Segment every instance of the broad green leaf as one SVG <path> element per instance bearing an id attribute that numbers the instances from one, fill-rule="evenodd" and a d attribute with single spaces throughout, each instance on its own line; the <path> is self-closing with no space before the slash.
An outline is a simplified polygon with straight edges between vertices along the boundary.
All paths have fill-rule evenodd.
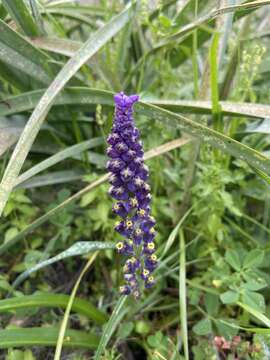
<path id="1" fill-rule="evenodd" d="M 0 60 L 4 63 L 8 65 L 17 69 L 23 73 L 28 75 L 41 83 L 47 85 L 50 81 L 51 76 L 51 71 L 49 65 L 50 57 L 41 51 L 36 48 L 29 42 L 18 33 L 10 28 L 4 21 L 0 20 Z"/>
<path id="2" fill-rule="evenodd" d="M 0 313 L 15 311 L 19 309 L 32 308 L 48 308 L 59 307 L 65 309 L 69 300 L 69 296 L 62 294 L 53 294 L 45 293 L 43 294 L 31 295 L 19 297 L 0 300 Z M 106 314 L 99 310 L 91 304 L 89 300 L 85 300 L 77 298 L 75 298 L 72 307 L 72 311 L 77 312 L 93 320 L 99 324 L 103 324 L 107 318 Z"/>
<path id="3" fill-rule="evenodd" d="M 263 261 L 264 257 L 264 251 L 259 249 L 253 249 L 255 250 L 251 250 L 245 257 L 243 262 L 243 266 L 246 268 L 258 267 Z"/>
<path id="4" fill-rule="evenodd" d="M 231 266 L 234 270 L 238 271 L 240 270 L 242 265 L 241 260 L 239 254 L 237 250 L 227 250 L 225 255 L 225 259 Z"/>
<path id="5" fill-rule="evenodd" d="M 244 304 L 249 306 L 255 310 L 260 312 L 264 312 L 265 310 L 265 303 L 263 295 L 262 295 L 259 293 L 253 291 L 245 290 L 242 295 L 242 301 Z"/>
<path id="6" fill-rule="evenodd" d="M 229 304 L 236 303 L 239 299 L 239 293 L 230 290 L 220 295 L 220 298 L 224 305 L 225 304 Z"/>
<path id="7" fill-rule="evenodd" d="M 39 346 L 53 346 L 57 343 L 58 330 L 57 328 L 43 327 L 38 328 L 32 327 L 34 328 L 28 328 L 10 329 L 0 330 L 0 348 L 2 349 L 16 347 Z M 96 335 L 76 330 L 67 330 L 65 340 L 63 345 L 66 347 L 70 347 L 83 348 L 92 350 L 97 348 L 99 339 Z"/>
<path id="8" fill-rule="evenodd" d="M 54 263 L 62 260 L 66 258 L 80 255 L 87 254 L 91 252 L 99 250 L 112 249 L 115 247 L 115 243 L 110 243 L 96 242 L 78 242 L 76 243 L 66 250 L 51 258 L 41 262 L 19 275 L 12 285 L 14 289 L 22 282 L 31 274 L 37 271 Z"/>
<path id="9" fill-rule="evenodd" d="M 41 172 L 58 163 L 70 157 L 77 155 L 86 150 L 91 148 L 103 144 L 103 138 L 95 138 L 77 144 L 69 147 L 59 152 L 43 161 L 36 165 L 31 168 L 18 177 L 16 184 L 17 185 L 25 181 Z"/>
<path id="10" fill-rule="evenodd" d="M 114 36 L 118 33 L 131 18 L 134 14 L 134 6 L 130 6 L 114 18 L 102 28 L 98 30 L 95 34 L 91 34 L 90 38 L 74 56 L 68 61 L 55 78 L 40 100 L 24 129 L 24 130 L 5 170 L 0 188 L 0 215 L 1 215 L 10 193 L 15 185 L 16 179 L 21 169 L 35 139 L 56 97 L 72 77 L 81 67 L 92 56 Z"/>
<path id="11" fill-rule="evenodd" d="M 31 37 L 34 37 L 40 35 L 40 31 L 24 1 L 25 0 L 2 0 L 2 2 L 8 12 L 13 19 L 19 27 L 23 30 L 25 34 Z"/>
<path id="12" fill-rule="evenodd" d="M 117 327 L 128 310 L 128 308 L 124 306 L 127 299 L 127 296 L 121 296 L 115 306 L 112 314 L 103 331 L 97 350 L 95 355 L 94 360 L 100 360 L 104 352 L 106 347 Z"/>
<path id="13" fill-rule="evenodd" d="M 211 322 L 209 318 L 206 318 L 201 320 L 193 326 L 192 331 L 193 329 L 194 333 L 201 336 L 210 334 L 212 331 L 212 326 Z"/>
<path id="14" fill-rule="evenodd" d="M 247 282 L 242 285 L 243 288 L 249 290 L 253 291 L 257 291 L 266 287 L 267 286 L 267 282 L 262 278 L 256 279 L 247 279 L 247 276 L 245 276 Z"/>
<path id="15" fill-rule="evenodd" d="M 221 319 L 219 319 L 214 321 L 215 325 L 219 331 L 220 336 L 224 336 L 226 339 L 230 339 L 234 336 L 237 335 L 239 328 L 238 329 L 236 322 L 235 324 L 235 320 L 236 319 L 230 320 L 230 325 L 228 325 L 228 322 Z"/>
<path id="16" fill-rule="evenodd" d="M 204 299 L 206 309 L 208 314 L 212 316 L 216 316 L 218 313 L 219 307 L 220 305 L 219 296 L 214 294 L 206 293 L 204 296 L 205 301 Z"/>

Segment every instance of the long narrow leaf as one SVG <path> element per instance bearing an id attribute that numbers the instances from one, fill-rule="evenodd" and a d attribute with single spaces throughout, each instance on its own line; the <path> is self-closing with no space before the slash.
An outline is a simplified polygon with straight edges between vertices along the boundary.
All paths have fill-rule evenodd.
<path id="1" fill-rule="evenodd" d="M 1 215 L 10 194 L 16 182 L 16 179 L 23 165 L 29 151 L 39 131 L 41 126 L 55 99 L 59 92 L 63 89 L 66 84 L 87 60 L 92 56 L 114 36 L 121 30 L 126 23 L 130 20 L 134 13 L 134 7 L 132 6 L 127 8 L 94 34 L 90 38 L 83 46 L 67 63 L 58 74 L 52 83 L 43 95 L 31 116 L 28 122 L 12 155 L 4 174 L 0 188 L 0 215 Z"/>
<path id="2" fill-rule="evenodd" d="M 45 160 L 33 167 L 21 175 L 17 178 L 16 185 L 17 185 L 25 181 L 41 172 L 46 169 L 60 162 L 69 157 L 79 154 L 84 151 L 88 149 L 102 144 L 104 139 L 100 138 L 95 138 L 87 141 L 83 142 L 80 143 L 67 148 L 67 149 L 61 151 Z"/>
<path id="3" fill-rule="evenodd" d="M 126 295 L 120 297 L 116 305 L 110 318 L 103 331 L 102 336 L 100 340 L 94 360 L 100 360 L 102 355 L 116 328 L 126 313 L 128 309 L 129 308 L 123 308 L 127 299 Z"/>
<path id="4" fill-rule="evenodd" d="M 36 328 L 9 329 L 0 330 L 0 348 L 2 349 L 15 347 L 36 346 L 53 346 L 57 343 L 58 329 L 56 328 L 50 328 L 46 327 L 42 328 Z M 74 330 L 68 330 L 66 333 L 66 337 L 63 345 L 66 347 L 70 347 L 83 348 L 92 350 L 97 348 L 99 338 L 95 335 L 88 333 L 80 331 Z"/>
<path id="5" fill-rule="evenodd" d="M 66 250 L 51 258 L 41 262 L 19 275 L 12 285 L 14 289 L 15 288 L 28 277 L 33 273 L 39 270 L 52 264 L 67 258 L 80 255 L 87 254 L 91 252 L 99 250 L 112 249 L 116 246 L 114 243 L 91 242 L 77 242 Z"/>
<path id="6" fill-rule="evenodd" d="M 35 47 L 18 33 L 9 27 L 5 22 L 0 19 L 0 60 L 6 64 L 17 69 L 33 78 L 37 80 L 41 83 L 46 85 L 50 82 L 51 76 L 50 72 L 53 67 L 49 66 L 50 57 L 39 50 Z"/>
<path id="7" fill-rule="evenodd" d="M 45 293 L 47 294 L 30 295 L 21 297 L 17 297 L 3 300 L 0 300 L 0 313 L 15 311 L 19 309 L 32 308 L 50 308 L 59 307 L 63 309 L 67 306 L 69 300 L 69 296 L 64 294 L 53 294 Z M 103 324 L 107 319 L 106 314 L 99 310 L 87 300 L 75 298 L 72 306 L 72 311 L 77 312 L 85 316 L 99 324 Z"/>
<path id="8" fill-rule="evenodd" d="M 83 277 L 95 259 L 98 253 L 99 252 L 95 252 L 90 258 L 80 274 L 74 286 L 68 302 L 60 329 L 56 346 L 55 357 L 54 355 L 54 360 L 60 360 L 61 358 L 62 346 L 63 348 L 65 334 L 67 329 L 69 316 L 75 299 L 75 297 L 81 281 Z"/>
<path id="9" fill-rule="evenodd" d="M 102 90 L 80 87 L 66 88 L 68 89 L 56 98 L 54 105 L 69 105 L 86 106 L 91 108 L 91 105 L 95 106 L 99 104 L 111 107 L 113 106 L 113 95 L 111 92 Z M 37 104 L 44 92 L 44 90 L 37 90 L 19 95 L 8 97 L 4 99 L 4 102 L 0 103 L 0 116 L 4 116 L 19 113 L 25 111 L 32 110 Z M 149 103 L 168 110 L 179 113 L 202 114 L 211 114 L 212 110 L 211 101 L 201 101 L 185 100 L 181 101 L 177 100 L 165 100 L 148 100 L 144 103 Z M 270 106 L 268 105 L 256 103 L 236 103 L 225 101 L 220 101 L 221 108 L 220 110 L 223 115 L 228 115 L 240 117 L 263 118 L 270 117 Z"/>
<path id="10" fill-rule="evenodd" d="M 0 255 L 26 236 L 28 234 L 38 227 L 43 224 L 67 206 L 79 199 L 79 198 L 85 194 L 103 183 L 108 180 L 108 175 L 104 175 L 99 178 L 98 179 L 67 199 L 57 206 L 49 211 L 45 214 L 37 219 L 18 234 L 7 242 L 0 246 Z M 145 155 L 145 160 L 155 157 L 172 150 L 182 146 L 190 140 L 181 138 L 172 141 L 150 150 Z"/>
<path id="11" fill-rule="evenodd" d="M 184 234 L 182 230 L 181 229 L 179 238 L 180 240 L 180 252 L 179 265 L 180 263 L 179 270 L 179 306 L 180 316 L 181 330 L 184 350 L 185 360 L 189 360 L 188 336 L 187 317 L 187 304 L 186 281 L 186 249 L 185 245 Z"/>
<path id="12" fill-rule="evenodd" d="M 179 115 L 149 104 L 141 103 L 140 111 L 149 117 L 171 125 L 179 127 L 183 131 L 191 135 L 199 138 L 210 145 L 236 157 L 246 161 L 253 166 L 269 174 L 270 174 L 270 159 L 257 151 L 223 134 L 196 122 Z"/>
<path id="13" fill-rule="evenodd" d="M 223 14 L 244 10 L 255 9 L 270 4 L 270 0 L 263 0 L 259 1 L 255 1 L 238 5 L 229 6 L 222 8 L 212 10 L 211 12 L 203 16 L 191 23 L 190 23 L 175 33 L 163 39 L 161 43 L 156 46 L 159 47 L 166 45 L 172 42 L 177 40 L 197 28 Z"/>
<path id="14" fill-rule="evenodd" d="M 30 36 L 32 37 L 40 35 L 40 32 L 38 27 L 34 20 L 25 3 L 23 0 L 2 0 L 2 2 L 6 9 L 17 24 L 23 30 L 25 34 Z"/>

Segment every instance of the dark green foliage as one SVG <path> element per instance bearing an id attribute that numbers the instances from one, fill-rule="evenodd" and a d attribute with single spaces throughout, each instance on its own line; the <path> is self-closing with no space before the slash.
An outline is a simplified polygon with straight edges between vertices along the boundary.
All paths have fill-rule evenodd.
<path id="1" fill-rule="evenodd" d="M 0 5 L 0 171 L 2 181 L 0 187 L 0 328 L 0 359 L 14 360 L 71 359 L 115 359 L 186 360 L 224 359 L 259 360 L 268 359 L 270 355 L 269 227 L 270 223 L 269 96 L 269 1 L 152 1 L 132 1 L 126 8 L 123 1 L 85 1 L 1 0 Z M 155 274 L 157 285 L 144 293 L 139 301 L 119 296 L 118 290 L 121 280 L 122 259 L 115 251 L 115 243 L 120 239 L 113 230 L 115 219 L 111 210 L 112 202 L 107 194 L 106 153 L 106 138 L 111 129 L 113 114 L 113 93 L 120 91 L 140 94 L 140 102 L 135 105 L 135 120 L 144 143 L 153 199 L 153 215 L 157 221 L 157 245 L 160 264 Z"/>

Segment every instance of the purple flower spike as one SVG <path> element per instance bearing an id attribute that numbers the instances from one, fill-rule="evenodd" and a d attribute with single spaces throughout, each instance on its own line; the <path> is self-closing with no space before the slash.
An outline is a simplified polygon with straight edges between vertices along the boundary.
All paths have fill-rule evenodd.
<path id="1" fill-rule="evenodd" d="M 155 280 L 152 274 L 158 263 L 156 255 L 154 254 L 155 250 L 154 238 L 156 234 L 154 229 L 155 219 L 150 215 L 151 209 L 151 189 L 147 182 L 149 171 L 143 160 L 144 153 L 140 136 L 139 131 L 135 126 L 133 119 L 133 106 L 139 99 L 138 95 L 127 96 L 122 91 L 114 96 L 115 106 L 115 115 L 112 130 L 107 139 L 108 144 L 107 153 L 109 160 L 107 164 L 107 168 L 110 173 L 109 181 L 112 186 L 109 191 L 110 196 L 118 201 L 113 205 L 113 212 L 122 218 L 116 223 L 115 230 L 125 239 L 118 242 L 116 245 L 117 250 L 120 254 L 128 256 L 123 269 L 126 284 L 120 287 L 120 293 L 125 295 L 132 294 L 137 300 L 141 295 L 140 286 L 143 282 L 145 288 L 150 288 L 155 284 Z"/>

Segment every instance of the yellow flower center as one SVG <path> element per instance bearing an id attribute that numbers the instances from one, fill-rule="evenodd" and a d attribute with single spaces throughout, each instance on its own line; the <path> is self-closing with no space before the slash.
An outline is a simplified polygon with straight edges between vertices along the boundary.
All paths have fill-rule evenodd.
<path id="1" fill-rule="evenodd" d="M 155 244 L 153 242 L 149 242 L 151 243 L 148 243 L 147 247 L 149 250 L 153 250 L 155 248 Z"/>
<path id="2" fill-rule="evenodd" d="M 155 229 L 152 227 L 150 230 L 150 234 L 154 234 L 155 233 Z"/>
<path id="3" fill-rule="evenodd" d="M 139 235 L 138 236 L 142 234 L 142 230 L 140 229 L 136 229 L 135 233 L 137 234 L 135 235 Z"/>
<path id="4" fill-rule="evenodd" d="M 157 256 L 154 254 L 151 255 L 151 260 L 154 261 L 158 260 L 157 259 Z"/>
<path id="5" fill-rule="evenodd" d="M 136 198 L 131 198 L 130 201 L 131 206 L 135 207 L 136 206 L 138 205 L 138 202 Z"/>
<path id="6" fill-rule="evenodd" d="M 149 274 L 149 270 L 145 269 L 143 271 L 143 275 L 146 276 Z"/>
<path id="7" fill-rule="evenodd" d="M 115 209 L 113 210 L 119 210 L 119 208 L 120 208 L 118 204 L 114 204 L 113 208 Z"/>
<path id="8" fill-rule="evenodd" d="M 116 244 L 116 248 L 119 250 L 123 249 L 124 245 L 123 242 L 119 242 Z"/>
<path id="9" fill-rule="evenodd" d="M 133 223 L 131 220 L 128 220 L 126 223 L 126 227 L 128 228 L 132 227 Z"/>
<path id="10" fill-rule="evenodd" d="M 140 209 L 139 208 L 138 213 L 140 216 L 144 216 L 145 214 L 145 210 L 144 209 Z"/>
<path id="11" fill-rule="evenodd" d="M 154 282 L 154 277 L 152 276 L 151 275 L 148 279 L 149 282 Z"/>

